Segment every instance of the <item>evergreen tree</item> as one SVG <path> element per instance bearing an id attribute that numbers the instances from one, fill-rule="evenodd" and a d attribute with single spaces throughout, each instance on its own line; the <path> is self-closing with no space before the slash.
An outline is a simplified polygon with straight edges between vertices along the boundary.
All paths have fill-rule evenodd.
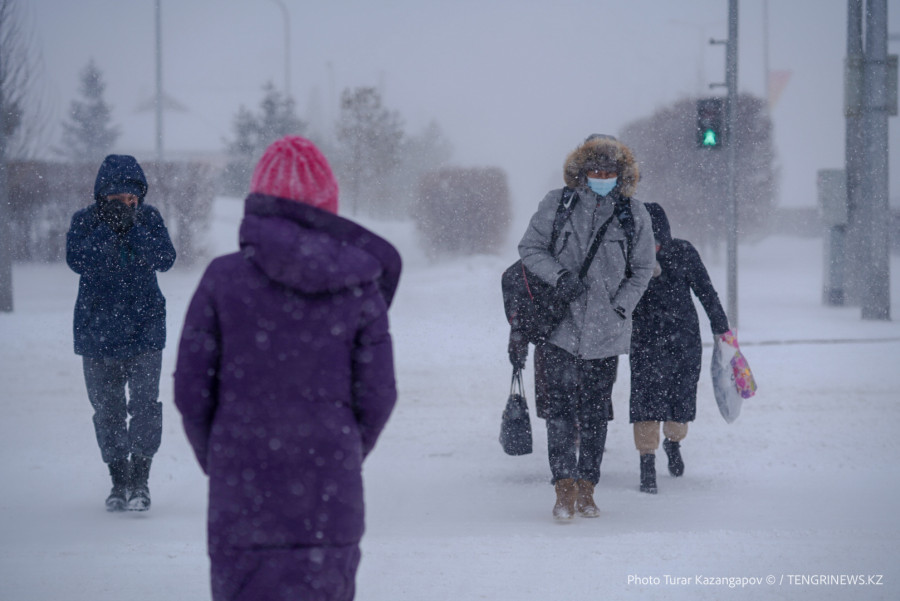
<path id="1" fill-rule="evenodd" d="M 240 107 L 233 123 L 234 138 L 229 142 L 227 148 L 230 160 L 225 176 L 225 192 L 239 197 L 246 194 L 255 165 L 269 144 L 286 135 L 304 135 L 308 125 L 296 116 L 295 104 L 292 98 L 280 93 L 270 81 L 263 86 L 263 96 L 257 114 L 243 106 Z"/>
<path id="2" fill-rule="evenodd" d="M 339 147 L 338 176 L 343 186 L 344 196 L 349 197 L 352 213 L 364 205 L 368 213 L 379 216 L 389 216 L 397 212 L 391 201 L 396 199 L 396 181 L 401 163 L 404 138 L 403 124 L 399 114 L 384 107 L 378 89 L 370 87 L 360 87 L 353 90 L 348 89 L 343 92 L 341 100 L 341 110 L 336 135 Z"/>
<path id="3" fill-rule="evenodd" d="M 81 99 L 73 100 L 70 106 L 68 120 L 63 123 L 62 147 L 55 150 L 58 154 L 75 162 L 84 162 L 99 163 L 108 154 L 120 135 L 120 129 L 111 124 L 111 108 L 104 99 L 105 85 L 102 74 L 92 58 L 81 72 L 79 91 Z"/>

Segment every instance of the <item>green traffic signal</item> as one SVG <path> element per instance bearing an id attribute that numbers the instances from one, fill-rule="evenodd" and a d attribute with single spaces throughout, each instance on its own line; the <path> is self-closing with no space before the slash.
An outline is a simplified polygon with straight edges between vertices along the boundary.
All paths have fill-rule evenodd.
<path id="1" fill-rule="evenodd" d="M 725 103 L 723 98 L 719 97 L 701 99 L 697 101 L 696 143 L 699 148 L 714 149 L 722 148 L 727 142 L 725 132 Z"/>

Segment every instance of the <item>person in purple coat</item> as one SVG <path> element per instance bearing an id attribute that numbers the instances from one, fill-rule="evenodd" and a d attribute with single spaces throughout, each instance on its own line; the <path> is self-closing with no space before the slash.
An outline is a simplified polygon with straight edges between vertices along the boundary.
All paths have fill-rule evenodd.
<path id="1" fill-rule="evenodd" d="M 174 400 L 200 466 L 209 478 L 208 539 L 213 600 L 353 600 L 364 525 L 362 463 L 374 446 L 394 407 L 396 396 L 392 345 L 387 315 L 401 272 L 401 257 L 389 242 L 337 214 L 339 188 L 326 159 L 309 140 L 289 135 L 270 145 L 255 168 L 240 230 L 240 251 L 214 259 L 205 271 L 187 310 L 174 377 Z"/>

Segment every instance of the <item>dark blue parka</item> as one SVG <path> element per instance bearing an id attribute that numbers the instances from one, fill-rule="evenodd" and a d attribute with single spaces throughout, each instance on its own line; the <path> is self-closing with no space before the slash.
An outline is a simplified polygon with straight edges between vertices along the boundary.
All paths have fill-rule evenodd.
<path id="1" fill-rule="evenodd" d="M 651 217 L 654 237 L 659 247 L 657 254 L 659 273 L 654 275 L 634 311 L 630 358 L 631 378 L 630 421 L 673 421 L 682 423 L 692 421 L 696 413 L 696 391 L 701 369 L 702 348 L 699 321 L 691 293 L 696 295 L 708 316 L 713 334 L 718 335 L 729 330 L 728 320 L 698 252 L 688 240 L 672 239 L 668 220 L 661 206 L 655 203 L 644 203 Z"/>
<path id="2" fill-rule="evenodd" d="M 95 203 L 75 213 L 66 239 L 67 265 L 80 276 L 79 290 L 74 313 L 74 349 L 76 354 L 93 357 L 126 358 L 165 348 L 166 319 L 165 300 L 157 282 L 156 271 L 167 271 L 174 263 L 176 254 L 159 210 L 143 202 L 143 193 L 136 209 L 134 224 L 127 232 L 117 234 L 100 216 L 98 204 L 106 194 L 118 192 L 120 188 L 146 192 L 146 181 L 135 161 L 117 160 L 127 158 L 113 155 L 102 164 L 95 187 Z"/>

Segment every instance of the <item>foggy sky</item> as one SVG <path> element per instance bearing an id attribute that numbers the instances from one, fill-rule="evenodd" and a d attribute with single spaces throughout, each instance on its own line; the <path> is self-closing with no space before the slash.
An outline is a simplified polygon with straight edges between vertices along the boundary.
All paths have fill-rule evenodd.
<path id="1" fill-rule="evenodd" d="M 727 0 L 453 0 L 333 0 L 326 2 L 283 0 L 290 13 L 290 79 L 299 114 L 316 130 L 331 130 L 341 90 L 351 86 L 380 86 L 387 107 L 399 111 L 411 134 L 435 119 L 455 148 L 454 161 L 464 166 L 495 165 L 507 170 L 516 206 L 533 207 L 550 187 L 560 187 L 563 157 L 591 132 L 617 133 L 627 123 L 688 95 L 725 93 L 707 86 L 724 80 L 724 46 L 709 45 L 708 40 L 727 36 Z M 239 105 L 257 110 L 264 82 L 285 86 L 285 41 L 281 9 L 274 0 L 162 0 L 163 78 L 166 93 L 188 108 L 184 113 L 165 113 L 164 149 L 173 154 L 222 151 Z M 816 169 L 843 167 L 844 130 L 842 69 L 846 46 L 846 0 L 769 0 L 769 69 L 791 71 L 791 78 L 773 111 L 777 159 L 782 173 L 779 203 L 784 206 L 815 206 Z M 77 94 L 78 74 L 92 57 L 104 75 L 114 120 L 124 131 L 115 150 L 149 160 L 155 156 L 155 113 L 136 111 L 155 94 L 154 0 L 28 0 L 24 6 L 44 63 L 44 83 L 58 124 Z M 741 91 L 764 95 L 763 0 L 740 1 L 738 82 Z M 900 206 L 898 121 L 891 118 L 891 205 Z M 889 3 L 889 32 L 900 32 L 900 2 Z M 50 134 L 48 143 L 59 143 L 59 131 Z M 891 42 L 888 53 L 898 53 L 900 44 Z"/>

